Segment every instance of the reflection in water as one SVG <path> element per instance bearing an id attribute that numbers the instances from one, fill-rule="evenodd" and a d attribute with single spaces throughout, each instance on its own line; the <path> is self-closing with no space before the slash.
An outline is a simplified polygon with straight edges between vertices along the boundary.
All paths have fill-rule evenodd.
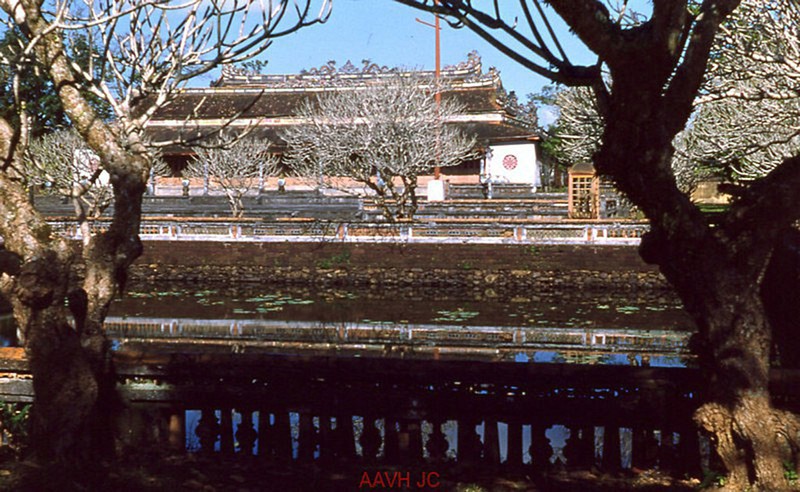
<path id="1" fill-rule="evenodd" d="M 317 353 L 334 349 L 340 356 L 423 357 L 445 358 L 460 357 L 520 362 L 681 367 L 688 362 L 688 342 L 692 326 L 678 303 L 664 296 L 572 298 L 562 294 L 518 296 L 504 299 L 439 291 L 377 292 L 369 289 L 355 290 L 274 289 L 256 288 L 233 290 L 149 289 L 139 287 L 114 303 L 105 326 L 116 350 L 125 350 L 145 341 L 152 345 L 169 340 L 204 344 L 205 349 L 274 353 L 301 351 Z M 0 317 L 0 344 L 12 346 L 16 341 L 11 316 Z"/>
<path id="2" fill-rule="evenodd" d="M 202 344 L 203 350 L 284 355 L 298 352 L 333 353 L 338 357 L 393 357 L 506 361 L 521 364 L 561 364 L 681 367 L 687 364 L 691 325 L 676 302 L 658 297 L 574 300 L 556 296 L 534 296 L 509 299 L 463 297 L 431 294 L 400 297 L 368 291 L 316 291 L 305 289 L 270 291 L 191 291 L 178 289 L 166 291 L 136 290 L 114 305 L 106 327 L 119 344 L 119 350 L 153 349 L 167 343 L 171 351 L 179 344 Z M 536 419 L 509 406 L 508 422 L 471 414 L 465 421 L 445 412 L 438 424 L 424 418 L 418 420 L 422 458 L 428 459 L 435 439 L 444 439 L 446 458 L 461 461 L 460 452 L 471 453 L 473 435 L 487 454 L 494 438 L 501 463 L 516 460 L 524 464 L 545 461 L 555 466 L 573 462 L 576 452 L 566 450 L 590 442 L 592 461 L 602 462 L 607 448 L 622 467 L 632 467 L 634 430 L 620 425 L 597 424 L 570 428 L 553 419 L 532 425 Z M 389 438 L 404 433 L 400 420 L 354 414 L 338 417 L 327 415 L 325 410 L 306 414 L 290 407 L 283 415 L 287 427 L 280 426 L 274 413 L 267 413 L 263 422 L 257 409 L 251 418 L 257 433 L 261 422 L 268 426 L 267 435 L 282 427 L 289 438 L 287 451 L 293 460 L 319 460 L 332 451 L 324 449 L 325 436 L 342 427 L 349 429 L 351 443 L 358 459 L 392 460 L 387 454 Z M 638 401 L 636 389 L 587 391 L 564 387 L 540 395 L 543 404 L 613 400 Z M 198 430 L 201 421 L 198 409 L 186 412 L 186 446 L 192 451 L 202 450 Z M 368 431 L 379 440 L 368 456 L 361 443 L 369 440 Z M 233 434 L 237 433 L 243 419 L 234 411 Z M 469 391 L 478 398 L 489 392 L 477 386 Z M 661 443 L 661 434 L 655 425 L 651 435 Z M 256 442 L 255 453 L 262 454 L 261 443 Z M 218 451 L 222 442 L 216 439 L 212 447 Z M 406 396 L 413 402 L 421 393 Z M 276 451 L 265 446 L 264 451 L 276 455 Z M 517 397 L 524 396 L 527 390 L 519 389 Z M 364 411 L 372 411 L 366 399 Z"/>
<path id="3" fill-rule="evenodd" d="M 216 290 L 141 288 L 129 292 L 112 306 L 110 315 L 116 316 L 172 317 L 181 318 L 272 320 L 364 323 L 369 324 L 453 324 L 473 326 L 561 327 L 684 330 L 692 330 L 692 324 L 677 300 L 662 293 L 600 295 L 581 292 L 563 293 L 525 293 L 512 297 L 501 297 L 448 290 L 415 289 L 395 290 L 361 289 L 259 288 Z"/>
<path id="4" fill-rule="evenodd" d="M 319 351 L 335 347 L 337 355 L 358 357 L 368 355 L 447 358 L 453 356 L 522 362 L 658 366 L 669 367 L 686 365 L 691 324 L 678 302 L 661 294 L 586 296 L 585 292 L 572 295 L 550 293 L 502 298 L 444 290 L 325 289 L 252 287 L 248 289 L 196 290 L 184 288 L 133 290 L 113 305 L 107 325 L 110 335 L 122 341 L 122 349 L 143 338 L 153 342 L 174 338 L 202 340 L 210 351 L 215 342 L 244 351 L 267 351 L 269 343 L 273 353 L 302 349 Z"/>
<path id="5" fill-rule="evenodd" d="M 352 358 L 363 357 L 510 362 L 502 365 L 529 370 L 536 364 L 605 365 L 683 367 L 689 359 L 687 346 L 693 327 L 677 302 L 657 295 L 581 298 L 558 294 L 527 294 L 505 299 L 481 294 L 468 296 L 446 291 L 396 292 L 296 289 L 203 290 L 138 288 L 113 304 L 106 326 L 117 351 L 145 349 L 155 354 L 192 353 L 288 355 L 297 353 Z M 591 440 L 595 460 L 604 460 L 604 449 L 619 449 L 620 465 L 632 465 L 631 448 L 638 434 L 616 419 L 616 412 L 642 405 L 657 414 L 661 406 L 648 407 L 638 388 L 611 381 L 601 387 L 582 388 L 580 379 L 566 385 L 561 379 L 545 384 L 533 378 L 522 383 L 461 384 L 458 374 L 450 382 L 397 388 L 397 380 L 388 383 L 376 375 L 371 399 L 390 395 L 395 404 L 379 413 L 365 396 L 363 407 L 333 415 L 331 395 L 345 401 L 358 393 L 355 389 L 341 397 L 317 378 L 308 376 L 301 391 L 322 393 L 300 404 L 285 403 L 281 391 L 293 399 L 296 373 L 307 368 L 291 368 L 292 385 L 276 379 L 274 374 L 247 377 L 267 377 L 267 383 L 244 385 L 240 391 L 250 399 L 253 391 L 268 388 L 260 408 L 246 398 L 247 420 L 229 407 L 243 403 L 213 403 L 215 421 L 222 421 L 223 411 L 231 415 L 233 436 L 251 424 L 255 431 L 284 436 L 263 447 L 267 454 L 295 459 L 322 459 L 332 451 L 324 449 L 324 435 L 347 429 L 356 455 L 366 459 L 390 459 L 386 453 L 397 453 L 397 435 L 410 435 L 402 425 L 418 425 L 422 458 L 431 458 L 430 449 L 444 446 L 443 454 L 453 460 L 475 453 L 475 438 L 484 455 L 496 448 L 500 461 L 552 463 L 571 461 L 569 448 Z M 201 451 L 199 404 L 181 400 L 187 450 Z M 0 344 L 15 344 L 15 330 L 10 316 L 0 316 Z M 684 421 L 663 419 L 645 430 L 661 444 L 661 428 L 671 432 Z M 672 408 L 680 397 L 689 408 L 693 394 L 659 393 L 655 401 L 669 401 Z M 470 403 L 442 410 L 440 406 L 458 398 Z M 225 444 L 216 436 L 208 448 L 219 450 Z M 369 441 L 376 445 L 367 454 L 361 443 Z M 243 455 L 242 440 L 237 437 L 233 443 Z M 676 433 L 664 443 L 674 449 Z M 262 443 L 256 440 L 254 452 L 262 454 Z M 492 407 L 480 407 L 482 401 L 494 401 Z M 428 398 L 425 409 L 414 405 Z M 548 407 L 558 408 L 552 416 Z"/>
<path id="6" fill-rule="evenodd" d="M 202 346 L 207 351 L 225 351 L 280 354 L 303 353 L 328 353 L 350 357 L 430 358 L 445 359 L 456 357 L 478 360 L 511 361 L 519 362 L 653 366 L 681 366 L 687 361 L 689 333 L 680 331 L 583 328 L 542 328 L 448 325 L 418 325 L 385 323 L 379 326 L 360 323 L 340 323 L 305 321 L 250 320 L 212 320 L 177 318 L 110 317 L 106 321 L 106 331 L 117 343 L 118 351 L 142 345 L 177 347 L 176 343 Z"/>

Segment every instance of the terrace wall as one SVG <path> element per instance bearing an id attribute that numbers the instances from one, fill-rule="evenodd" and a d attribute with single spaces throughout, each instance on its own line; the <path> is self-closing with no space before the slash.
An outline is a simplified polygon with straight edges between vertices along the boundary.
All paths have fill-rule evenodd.
<path id="1" fill-rule="evenodd" d="M 131 273 L 134 280 L 218 283 L 224 284 L 237 282 L 322 285 L 455 287 L 465 289 L 493 289 L 497 292 L 527 290 L 543 291 L 569 289 L 635 290 L 669 289 L 657 268 L 646 264 L 638 257 L 637 248 L 629 246 L 498 244 L 372 243 L 319 242 L 268 242 L 162 241 L 145 241 L 145 253 L 133 266 Z"/>

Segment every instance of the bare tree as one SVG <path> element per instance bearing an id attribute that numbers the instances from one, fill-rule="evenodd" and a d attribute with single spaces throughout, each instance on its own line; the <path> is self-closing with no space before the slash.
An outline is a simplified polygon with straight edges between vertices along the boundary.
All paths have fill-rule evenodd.
<path id="1" fill-rule="evenodd" d="M 549 133 L 556 141 L 553 148 L 563 160 L 569 163 L 591 162 L 595 153 L 601 147 L 604 123 L 598 108 L 594 93 L 590 88 L 579 86 L 561 89 L 555 96 L 554 103 L 559 113 L 558 120 Z M 677 150 L 671 162 L 672 169 L 680 189 L 688 193 L 695 189 L 699 181 L 711 174 L 710 166 L 701 166 L 697 157 L 695 146 L 698 142 L 696 130 L 699 124 L 706 122 L 713 123 L 713 117 L 709 120 L 701 114 L 694 119 L 694 125 L 677 134 L 673 144 Z"/>
<path id="2" fill-rule="evenodd" d="M 168 103 L 182 85 L 224 63 L 239 61 L 264 51 L 271 38 L 291 32 L 327 16 L 329 1 L 322 1 L 322 11 L 311 12 L 312 1 L 266 1 L 260 4 L 243 1 L 192 0 L 178 4 L 164 0 L 92 2 L 57 0 L 43 9 L 42 3 L 29 0 L 0 0 L 4 23 L 24 34 L 17 49 L 3 54 L 3 59 L 17 79 L 28 67 L 51 82 L 67 116 L 109 177 L 113 192 L 114 211 L 109 229 L 84 239 L 80 260 L 85 264 L 85 277 L 77 283 L 72 281 L 73 249 L 68 240 L 55 234 L 27 198 L 24 185 L 27 172 L 24 162 L 28 121 L 21 95 L 16 93 L 18 124 L 0 118 L 0 236 L 3 240 L 4 271 L 0 272 L 0 291 L 11 301 L 15 319 L 23 335 L 33 378 L 35 401 L 31 417 L 31 453 L 38 462 L 59 464 L 66 477 L 82 480 L 89 476 L 80 471 L 114 454 L 112 417 L 117 397 L 108 341 L 102 327 L 111 300 L 124 288 L 128 266 L 141 254 L 142 246 L 138 236 L 141 214 L 141 201 L 154 153 L 142 137 L 143 126 L 156 109 Z M 70 57 L 65 47 L 65 34 L 76 30 L 85 34 L 90 46 L 99 46 L 98 54 L 85 70 Z M 111 126 L 89 102 L 87 92 L 104 99 L 113 109 L 116 120 Z"/>
<path id="3" fill-rule="evenodd" d="M 419 175 L 431 171 L 435 165 L 442 167 L 452 166 L 474 157 L 475 140 L 467 137 L 447 122 L 454 122 L 464 110 L 454 102 L 446 100 L 437 105 L 434 94 L 443 90 L 431 79 L 398 75 L 375 84 L 366 84 L 354 90 L 338 90 L 303 105 L 298 113 L 303 123 L 287 131 L 284 136 L 289 148 L 288 166 L 299 175 L 312 177 L 325 186 L 342 188 L 336 178 L 349 178 L 362 184 L 373 193 L 387 220 L 412 218 L 417 208 L 416 190 Z"/>
<path id="4" fill-rule="evenodd" d="M 560 90 L 555 96 L 554 105 L 558 110 L 558 117 L 551 135 L 558 139 L 557 151 L 565 161 L 572 164 L 591 161 L 594 153 L 600 145 L 604 123 L 596 105 L 596 100 L 591 89 L 584 87 L 576 87 Z"/>
<path id="5" fill-rule="evenodd" d="M 238 218 L 244 214 L 243 198 L 248 192 L 256 187 L 265 177 L 278 175 L 280 159 L 270 151 L 270 145 L 269 141 L 247 138 L 236 141 L 228 147 L 223 140 L 210 147 L 194 148 L 196 157 L 189 165 L 185 171 L 186 175 L 190 177 L 208 177 L 214 179 L 216 185 L 220 187 L 227 198 L 233 216 Z"/>
<path id="6" fill-rule="evenodd" d="M 701 178 L 716 174 L 731 181 L 750 180 L 763 176 L 784 159 L 800 152 L 800 95 L 795 82 L 800 76 L 800 13 L 793 2 L 746 0 L 723 24 L 716 38 L 705 82 L 695 102 L 695 111 L 688 126 L 673 141 L 676 150 L 672 165 L 680 187 L 689 192 Z M 557 149 L 570 162 L 590 161 L 601 142 L 603 123 L 592 91 L 583 86 L 559 91 L 555 99 L 560 115 L 554 134 L 559 141 Z"/>
<path id="7" fill-rule="evenodd" d="M 746 181 L 764 176 L 786 158 L 800 153 L 800 66 L 800 9 L 796 2 L 788 0 L 744 0 L 741 5 L 722 26 L 716 40 L 705 81 L 696 103 L 699 109 L 691 127 L 692 136 L 687 149 L 690 158 L 726 174 L 731 182 Z"/>
<path id="8" fill-rule="evenodd" d="M 594 155 L 594 166 L 632 200 L 650 221 L 651 230 L 642 240 L 640 252 L 645 261 L 656 264 L 678 293 L 697 326 L 697 350 L 708 385 L 704 394 L 707 400 L 696 412 L 695 421 L 713 435 L 716 450 L 728 471 L 726 490 L 790 490 L 790 485 L 784 475 L 784 454 L 775 450 L 787 449 L 796 465 L 800 423 L 795 415 L 773 407 L 769 391 L 771 330 L 761 290 L 763 278 L 779 239 L 792 231 L 792 224 L 800 218 L 800 155 L 778 161 L 770 172 L 739 186 L 729 209 L 713 225 L 678 187 L 671 165 L 675 150 L 672 142 L 691 117 L 720 25 L 738 5 L 740 0 L 653 0 L 651 14 L 637 26 L 619 26 L 605 3 L 597 0 L 549 0 L 548 5 L 598 58 L 599 63 L 587 67 L 573 64 L 563 46 L 553 35 L 547 12 L 537 0 L 513 2 L 516 12 L 509 12 L 510 4 L 497 2 L 480 3 L 463 0 L 397 0 L 402 3 L 447 15 L 456 24 L 467 26 L 532 71 L 566 84 L 593 87 L 604 123 L 601 146 Z M 776 14 L 798 9 L 796 3 L 779 4 Z M 606 86 L 600 69 L 606 69 L 614 84 Z M 757 32 L 745 22 L 741 28 L 757 39 Z"/>
<path id="9" fill-rule="evenodd" d="M 729 182 L 747 181 L 759 178 L 767 174 L 787 157 L 800 153 L 800 99 L 780 101 L 768 99 L 756 101 L 744 101 L 731 98 L 702 102 L 691 125 L 687 131 L 684 148 L 679 148 L 675 156 L 707 171 L 721 174 Z"/>
<path id="10" fill-rule="evenodd" d="M 100 161 L 96 154 L 89 149 L 74 129 L 56 131 L 31 141 L 24 158 L 26 175 L 23 177 L 29 181 L 29 186 L 41 189 L 48 193 L 71 199 L 74 205 L 76 216 L 81 224 L 83 237 L 91 237 L 91 231 L 86 219 L 98 218 L 111 203 L 113 196 L 107 173 L 100 167 Z"/>

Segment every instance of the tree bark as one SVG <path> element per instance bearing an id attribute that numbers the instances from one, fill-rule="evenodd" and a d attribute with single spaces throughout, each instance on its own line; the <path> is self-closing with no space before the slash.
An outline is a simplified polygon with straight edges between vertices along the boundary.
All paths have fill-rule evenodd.
<path id="1" fill-rule="evenodd" d="M 670 167 L 673 150 L 671 143 L 675 111 L 655 90 L 641 92 L 645 62 L 634 73 L 623 69 L 614 74 L 614 90 L 611 96 L 602 148 L 594 158 L 599 173 L 614 179 L 617 185 L 650 218 L 651 230 L 643 239 L 640 252 L 645 261 L 656 264 L 675 289 L 698 328 L 695 347 L 706 378 L 706 403 L 698 409 L 694 420 L 709 433 L 728 474 L 726 490 L 791 490 L 782 470 L 785 462 L 798 459 L 791 451 L 798 449 L 797 417 L 772 407 L 768 391 L 771 345 L 771 331 L 762 299 L 760 286 L 779 234 L 792 226 L 790 217 L 760 217 L 746 219 L 752 212 L 744 205 L 737 205 L 722 224 L 712 227 L 695 206 L 677 188 Z M 760 223 L 774 223 L 771 227 L 760 227 Z M 629 156 L 639 156 L 634 163 Z"/>
<path id="2" fill-rule="evenodd" d="M 29 217 L 29 223 L 16 225 L 7 220 L 0 227 L 6 249 L 22 259 L 18 271 L 2 275 L 2 291 L 11 301 L 15 318 L 22 334 L 33 377 L 35 399 L 31 414 L 30 457 L 41 464 L 51 464 L 74 471 L 76 476 L 114 456 L 114 417 L 120 403 L 115 390 L 116 382 L 107 339 L 102 327 L 110 303 L 124 284 L 124 271 L 141 250 L 136 233 L 140 207 L 136 206 L 136 198 L 141 199 L 142 187 L 131 189 L 115 184 L 117 212 L 126 218 L 121 221 L 117 216 L 109 231 L 94 237 L 84 246 L 82 255 L 86 273 L 84 280 L 76 284 L 71 274 L 75 245 L 49 234 L 47 226 L 27 200 L 21 200 L 26 191 L 17 183 L 5 179 L 0 188 L 0 211 L 4 217 Z M 31 230 L 40 232 L 36 234 L 24 234 Z"/>
<path id="3" fill-rule="evenodd" d="M 14 173 L 15 166 L 5 166 L 0 174 L 0 234 L 5 242 L 5 249 L 19 258 L 20 267 L 0 274 L 0 290 L 10 299 L 23 339 L 33 378 L 34 402 L 31 414 L 30 458 L 43 465 L 56 466 L 66 481 L 91 482 L 100 464 L 114 456 L 114 409 L 120 404 L 115 390 L 116 379 L 103 326 L 110 303 L 124 286 L 127 267 L 142 253 L 138 233 L 149 161 L 146 149 L 133 138 L 123 147 L 121 138 L 99 118 L 78 89 L 80 85 L 73 74 L 63 49 L 64 43 L 57 31 L 50 31 L 35 2 L 24 2 L 16 6 L 25 11 L 23 28 L 31 37 L 42 36 L 32 51 L 37 60 L 46 70 L 71 121 L 88 145 L 100 158 L 104 169 L 110 173 L 115 208 L 110 229 L 84 241 L 81 258 L 85 266 L 85 279 L 76 281 L 71 273 L 76 245 L 54 234 L 29 200 L 23 182 Z M 20 150 L 0 146 L 6 163 L 14 163 Z M 7 130 L 8 124 L 2 120 L 0 130 Z"/>
<path id="4" fill-rule="evenodd" d="M 761 296 L 765 306 L 769 322 L 772 327 L 774 344 L 777 353 L 773 355 L 773 360 L 782 367 L 796 369 L 800 368 L 800 339 L 797 335 L 796 330 L 797 320 L 800 320 L 800 305 L 797 301 L 797 289 L 790 286 L 800 286 L 800 230 L 792 229 L 779 237 L 762 284 Z"/>

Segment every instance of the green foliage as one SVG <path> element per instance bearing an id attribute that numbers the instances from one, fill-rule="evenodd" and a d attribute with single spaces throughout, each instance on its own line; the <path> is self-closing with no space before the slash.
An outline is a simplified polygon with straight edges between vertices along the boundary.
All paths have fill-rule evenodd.
<path id="1" fill-rule="evenodd" d="M 465 260 L 465 261 L 460 262 L 458 265 L 459 268 L 463 270 L 472 270 L 474 267 L 473 263 Z"/>
<path id="2" fill-rule="evenodd" d="M 347 248 L 338 253 L 333 255 L 327 258 L 321 259 L 317 261 L 317 267 L 323 269 L 329 269 L 344 266 L 350 264 L 350 252 Z"/>
<path id="3" fill-rule="evenodd" d="M 2 403 L 0 406 L 0 431 L 2 431 L 4 443 L 7 447 L 11 449 L 16 456 L 21 456 L 28 438 L 28 424 L 31 406 L 30 404 L 10 403 Z"/>
<path id="4" fill-rule="evenodd" d="M 31 136 L 35 137 L 72 126 L 52 83 L 44 74 L 45 68 L 33 62 L 22 63 L 19 73 L 7 65 L 0 65 L 0 116 L 9 121 L 13 126 L 18 128 L 20 123 L 19 115 L 21 110 L 20 104 L 25 104 L 24 108 L 30 117 Z M 85 35 L 75 33 L 68 39 L 67 52 L 71 59 L 85 70 L 90 66 L 90 58 L 99 56 L 96 48 L 91 47 Z M 17 29 L 6 30 L 0 42 L 0 58 L 15 60 L 21 51 L 21 47 L 28 39 Z M 111 107 L 102 99 L 85 90 L 81 92 L 104 120 L 109 120 L 114 116 Z M 15 100 L 13 86 L 14 76 L 19 74 L 19 92 L 25 99 L 18 104 Z"/>
<path id="5" fill-rule="evenodd" d="M 439 322 L 463 322 L 474 318 L 478 316 L 480 312 L 474 311 L 469 311 L 460 307 L 454 310 L 441 310 L 436 312 L 440 315 L 432 320 L 434 321 Z"/>
<path id="6" fill-rule="evenodd" d="M 713 487 L 718 488 L 724 487 L 727 482 L 727 478 L 726 476 L 715 471 L 709 470 L 705 470 L 703 478 L 699 485 L 697 485 L 696 490 L 703 490 L 708 489 Z"/>
<path id="7" fill-rule="evenodd" d="M 784 470 L 784 476 L 793 486 L 797 484 L 800 477 L 792 462 L 783 462 Z"/>
<path id="8" fill-rule="evenodd" d="M 540 147 L 542 153 L 551 158 L 555 162 L 565 168 L 570 165 L 562 149 L 564 144 L 563 140 L 559 135 L 559 128 L 557 124 L 548 129 L 546 138 L 542 140 Z"/>

